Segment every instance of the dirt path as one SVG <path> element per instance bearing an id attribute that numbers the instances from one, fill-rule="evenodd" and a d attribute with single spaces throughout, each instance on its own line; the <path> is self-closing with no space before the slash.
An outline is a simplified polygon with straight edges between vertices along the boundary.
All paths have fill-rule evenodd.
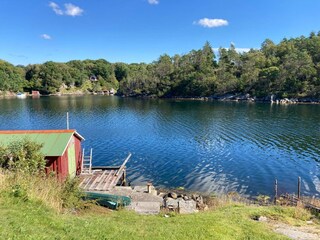
<path id="1" fill-rule="evenodd" d="M 282 234 L 290 238 L 290 239 L 301 240 L 319 240 L 320 238 L 320 228 L 314 225 L 303 226 L 299 227 L 287 225 L 283 223 L 271 223 L 271 225 L 275 232 Z"/>

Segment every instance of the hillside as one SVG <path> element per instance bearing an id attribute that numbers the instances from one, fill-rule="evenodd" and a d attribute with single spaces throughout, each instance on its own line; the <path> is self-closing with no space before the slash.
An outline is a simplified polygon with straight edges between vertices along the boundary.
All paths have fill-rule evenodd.
<path id="1" fill-rule="evenodd" d="M 164 54 L 152 63 L 111 63 L 103 59 L 95 60 L 75 60 L 64 63 L 60 63 L 49 61 L 42 64 L 32 64 L 25 66 L 15 66 L 5 61 L 0 61 L 0 91 L 7 91 L 12 92 L 37 90 L 44 94 L 53 94 L 58 92 L 69 93 L 86 93 L 107 91 L 113 89 L 117 90 L 119 95 L 130 96 L 167 97 L 200 97 L 219 96 L 227 94 L 248 95 L 252 97 L 263 98 L 273 95 L 279 98 L 297 98 L 320 99 L 320 33 L 316 34 L 312 32 L 308 37 L 303 36 L 289 39 L 284 39 L 276 45 L 271 39 L 266 39 L 261 45 L 261 49 L 252 49 L 247 52 L 238 52 L 233 44 L 228 48 L 219 48 L 216 52 L 209 42 L 205 43 L 202 49 L 192 50 L 188 53 L 171 56 Z"/>

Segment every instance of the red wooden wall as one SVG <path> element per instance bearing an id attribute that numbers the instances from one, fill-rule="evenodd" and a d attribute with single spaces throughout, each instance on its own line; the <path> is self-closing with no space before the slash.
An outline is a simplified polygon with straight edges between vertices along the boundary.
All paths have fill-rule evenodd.
<path id="1" fill-rule="evenodd" d="M 46 168 L 46 174 L 50 174 L 50 172 L 55 172 L 57 175 L 58 179 L 62 181 L 66 179 L 69 175 L 68 162 L 68 148 L 72 146 L 72 144 L 69 144 L 66 149 L 63 155 L 62 156 L 52 157 L 44 157 L 47 161 Z M 81 172 L 82 162 L 82 155 L 81 140 L 74 135 L 73 134 L 76 159 L 76 173 L 78 176 Z"/>
<path id="2" fill-rule="evenodd" d="M 82 169 L 81 170 L 82 166 L 82 153 L 81 140 L 78 138 L 74 136 L 73 135 L 74 139 L 74 142 L 76 158 L 76 174 L 78 175 L 80 174 Z"/>

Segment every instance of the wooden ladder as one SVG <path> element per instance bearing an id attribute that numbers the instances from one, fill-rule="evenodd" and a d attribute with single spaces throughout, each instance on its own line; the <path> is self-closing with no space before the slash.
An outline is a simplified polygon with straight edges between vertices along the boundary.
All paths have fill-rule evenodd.
<path id="1" fill-rule="evenodd" d="M 82 160 L 82 169 L 81 173 L 84 174 L 92 174 L 92 149 L 93 151 L 92 147 L 90 150 L 90 154 L 89 156 L 85 156 L 85 149 L 83 149 Z"/>

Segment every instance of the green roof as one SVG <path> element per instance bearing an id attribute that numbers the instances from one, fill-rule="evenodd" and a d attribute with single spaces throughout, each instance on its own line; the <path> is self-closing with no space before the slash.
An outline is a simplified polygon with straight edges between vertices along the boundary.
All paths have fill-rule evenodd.
<path id="1" fill-rule="evenodd" d="M 62 156 L 70 140 L 73 135 L 77 136 L 81 141 L 85 139 L 74 130 L 16 130 L 14 131 L 0 131 L 0 145 L 7 145 L 14 141 L 22 140 L 22 139 L 26 138 L 30 140 L 38 143 L 43 144 L 41 151 L 44 156 Z"/>

